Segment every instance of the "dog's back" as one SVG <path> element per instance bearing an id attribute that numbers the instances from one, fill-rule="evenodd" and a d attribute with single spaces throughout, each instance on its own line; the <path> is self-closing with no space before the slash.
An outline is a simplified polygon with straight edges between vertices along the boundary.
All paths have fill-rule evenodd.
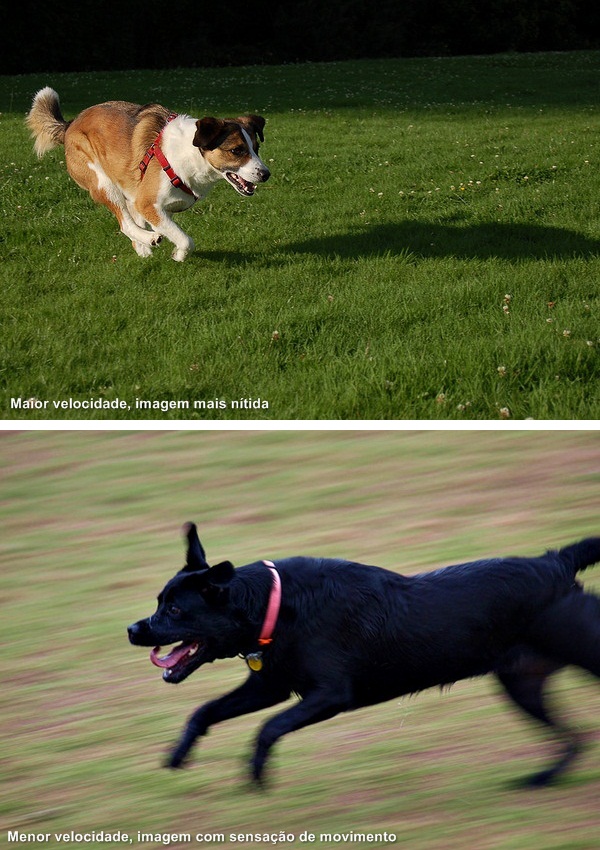
<path id="1" fill-rule="evenodd" d="M 158 104 L 141 105 L 122 101 L 109 101 L 88 108 L 81 112 L 68 128 L 66 144 L 79 145 L 86 139 L 93 138 L 95 156 L 107 173 L 111 173 L 111 165 L 114 161 L 115 153 L 115 140 L 127 147 L 122 153 L 126 156 L 128 167 L 133 162 L 137 168 L 145 153 L 167 122 L 170 116 L 169 110 Z M 111 152 L 109 157 L 106 152 Z"/>
<path id="2" fill-rule="evenodd" d="M 147 150 L 168 121 L 170 114 L 166 108 L 157 104 L 140 105 L 122 101 L 110 101 L 88 108 L 79 114 L 67 128 L 64 140 L 66 161 L 69 172 L 79 185 L 84 185 L 90 169 L 89 162 L 95 163 L 113 184 L 128 188 L 132 193 L 141 180 L 139 165 Z"/>
<path id="3" fill-rule="evenodd" d="M 168 109 L 158 104 L 141 105 L 122 101 L 110 101 L 84 109 L 73 121 L 66 121 L 63 117 L 57 92 L 50 87 L 44 87 L 35 95 L 31 109 L 26 118 L 26 122 L 35 140 L 35 151 L 40 158 L 48 151 L 66 142 L 67 131 L 73 136 L 73 144 L 81 144 L 80 134 L 87 138 L 91 134 L 100 143 L 102 150 L 111 150 L 115 138 L 130 141 L 129 155 L 137 165 L 165 125 L 171 114 Z M 101 163 L 106 166 L 111 160 L 104 156 Z"/>
<path id="4" fill-rule="evenodd" d="M 535 620 L 560 599 L 580 591 L 574 581 L 572 559 L 554 552 L 535 558 L 501 558 L 461 564 L 408 577 L 376 567 L 333 559 L 292 558 L 278 562 L 286 604 L 292 611 L 293 627 L 284 632 L 272 652 L 271 664 L 285 666 L 287 653 L 301 646 L 305 651 L 294 672 L 294 690 L 310 679 L 313 660 L 352 679 L 355 707 L 483 674 L 500 665 L 506 653 L 517 644 L 524 643 Z M 600 542 L 593 547 L 586 543 L 592 559 L 600 559 Z M 233 585 L 231 603 L 237 604 Z M 258 567 L 239 569 L 242 582 L 244 570 Z"/>

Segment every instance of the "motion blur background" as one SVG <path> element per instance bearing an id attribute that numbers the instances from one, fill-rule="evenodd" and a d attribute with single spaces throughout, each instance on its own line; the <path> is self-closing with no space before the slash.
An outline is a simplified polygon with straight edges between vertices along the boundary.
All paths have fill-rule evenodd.
<path id="1" fill-rule="evenodd" d="M 202 669 L 178 688 L 166 688 L 144 651 L 127 644 L 126 624 L 153 612 L 157 591 L 183 563 L 182 523 L 196 520 L 209 561 L 231 559 L 237 566 L 255 559 L 300 554 L 338 555 L 408 573 L 489 555 L 537 553 L 600 531 L 600 437 L 594 431 L 500 432 L 31 432 L 0 433 L 0 465 L 2 644 L 6 672 L 0 700 L 4 742 L 0 781 L 1 833 L 85 830 L 173 833 L 389 831 L 410 848 L 597 848 L 600 761 L 597 681 L 571 670 L 557 675 L 553 689 L 562 712 L 588 736 L 590 745 L 574 771 L 560 786 L 540 792 L 513 791 L 510 783 L 533 770 L 548 757 L 546 737 L 502 702 L 491 679 L 459 683 L 448 692 L 433 691 L 338 718 L 283 739 L 274 752 L 268 794 L 248 791 L 245 761 L 258 726 L 273 710 L 218 726 L 200 745 L 189 769 L 174 773 L 159 769 L 165 753 L 192 708 L 238 684 L 247 675 L 242 660 L 221 661 Z M 600 587 L 600 568 L 584 575 L 587 588 Z"/>

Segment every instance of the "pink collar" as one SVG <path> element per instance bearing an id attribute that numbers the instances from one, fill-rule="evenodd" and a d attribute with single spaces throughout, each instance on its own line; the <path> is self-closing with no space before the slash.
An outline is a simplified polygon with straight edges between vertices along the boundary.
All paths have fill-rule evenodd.
<path id="1" fill-rule="evenodd" d="M 279 574 L 271 561 L 262 561 L 270 570 L 273 576 L 273 582 L 271 590 L 266 614 L 258 642 L 262 646 L 266 646 L 272 642 L 272 636 L 277 620 L 280 608 L 281 598 L 281 583 Z"/>

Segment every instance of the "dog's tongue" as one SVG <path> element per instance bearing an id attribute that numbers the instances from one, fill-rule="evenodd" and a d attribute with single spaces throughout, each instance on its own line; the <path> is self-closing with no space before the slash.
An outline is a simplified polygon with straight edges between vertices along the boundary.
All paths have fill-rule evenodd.
<path id="1" fill-rule="evenodd" d="M 160 646 L 155 647 L 150 654 L 150 661 L 156 666 L 162 668 L 170 668 L 175 665 L 193 650 L 198 648 L 196 643 L 188 644 L 182 644 L 178 646 L 174 647 L 168 655 L 159 658 Z"/>

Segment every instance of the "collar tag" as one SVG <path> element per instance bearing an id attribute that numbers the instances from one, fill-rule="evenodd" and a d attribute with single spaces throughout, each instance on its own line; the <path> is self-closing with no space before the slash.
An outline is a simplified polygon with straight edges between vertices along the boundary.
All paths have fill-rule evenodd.
<path id="1" fill-rule="evenodd" d="M 247 664 L 250 670 L 257 672 L 261 670 L 263 666 L 262 656 L 262 652 L 259 652 L 248 654 L 245 658 Z"/>

